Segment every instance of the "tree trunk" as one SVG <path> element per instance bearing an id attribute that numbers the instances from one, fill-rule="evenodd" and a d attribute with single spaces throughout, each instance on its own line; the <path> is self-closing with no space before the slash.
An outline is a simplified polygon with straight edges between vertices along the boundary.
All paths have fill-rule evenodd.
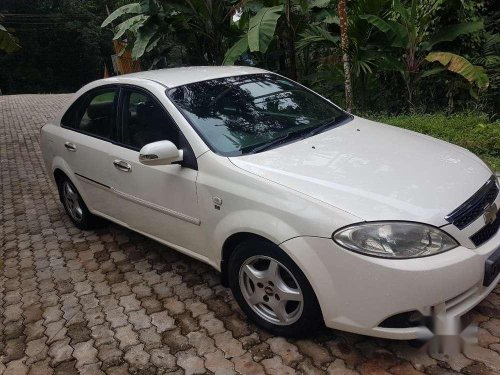
<path id="1" fill-rule="evenodd" d="M 289 77 L 294 80 L 297 80 L 296 54 L 295 47 L 294 32 L 291 25 L 290 14 L 291 13 L 290 6 L 290 0 L 285 0 L 285 12 L 287 28 L 286 35 L 287 33 L 287 47 L 288 53 L 287 51 L 289 62 Z"/>
<path id="2" fill-rule="evenodd" d="M 339 0 L 338 5 L 338 9 L 340 25 L 340 31 L 341 43 L 342 57 L 344 72 L 345 93 L 346 107 L 347 111 L 352 111 L 353 102 L 353 98 L 351 77 L 349 53 L 348 27 L 347 23 L 346 0 Z"/>

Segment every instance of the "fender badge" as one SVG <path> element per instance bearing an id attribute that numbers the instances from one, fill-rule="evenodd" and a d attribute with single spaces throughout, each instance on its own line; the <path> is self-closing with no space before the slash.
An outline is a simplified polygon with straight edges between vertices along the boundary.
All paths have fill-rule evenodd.
<path id="1" fill-rule="evenodd" d="M 222 199 L 220 197 L 216 196 L 214 197 L 213 198 L 214 208 L 218 210 L 220 210 L 220 208 L 222 204 Z"/>

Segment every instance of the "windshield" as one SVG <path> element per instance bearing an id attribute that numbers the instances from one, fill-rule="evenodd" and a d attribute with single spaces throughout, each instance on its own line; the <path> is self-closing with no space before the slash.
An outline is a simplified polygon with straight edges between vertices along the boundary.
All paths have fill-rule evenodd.
<path id="1" fill-rule="evenodd" d="M 350 116 L 316 94 L 287 79 L 271 74 L 256 74 L 223 78 L 193 83 L 170 89 L 167 94 L 214 152 L 227 156 L 234 156 L 257 152 L 297 139 L 309 136 L 318 131 L 332 127 Z"/>

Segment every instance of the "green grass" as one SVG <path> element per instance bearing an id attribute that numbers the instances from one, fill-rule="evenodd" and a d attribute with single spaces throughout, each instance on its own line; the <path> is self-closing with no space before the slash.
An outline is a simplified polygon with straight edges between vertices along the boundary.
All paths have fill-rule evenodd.
<path id="1" fill-rule="evenodd" d="M 484 160 L 495 172 L 500 172 L 500 120 L 493 122 L 489 121 L 487 116 L 479 114 L 468 114 L 457 114 L 449 116 L 443 114 L 421 115 L 407 115 L 393 116 L 373 115 L 363 116 L 373 120 L 404 128 L 429 135 L 458 145 L 468 149 Z"/>

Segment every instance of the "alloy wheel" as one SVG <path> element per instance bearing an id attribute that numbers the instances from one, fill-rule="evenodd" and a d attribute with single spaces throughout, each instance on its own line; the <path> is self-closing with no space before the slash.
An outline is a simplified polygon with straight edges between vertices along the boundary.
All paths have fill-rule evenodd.
<path id="1" fill-rule="evenodd" d="M 303 294 L 297 281 L 293 275 L 283 264 L 276 260 L 266 256 L 259 255 L 248 258 L 242 265 L 239 272 L 239 283 L 242 294 L 245 300 L 255 313 L 268 322 L 278 325 L 291 325 L 301 317 L 303 309 L 304 301 Z"/>
<path id="2" fill-rule="evenodd" d="M 78 222 L 82 220 L 83 216 L 83 212 L 78 194 L 75 189 L 68 181 L 64 181 L 62 190 L 63 194 L 64 202 L 71 217 Z"/>

